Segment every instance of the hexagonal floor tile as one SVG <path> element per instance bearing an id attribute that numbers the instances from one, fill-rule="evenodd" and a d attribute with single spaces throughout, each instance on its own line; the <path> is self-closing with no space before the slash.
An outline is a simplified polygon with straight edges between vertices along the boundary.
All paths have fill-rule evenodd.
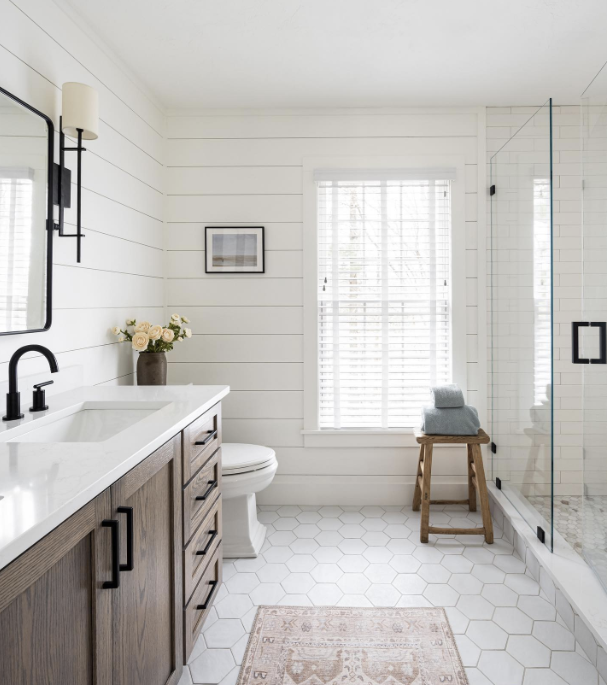
<path id="1" fill-rule="evenodd" d="M 403 524 L 407 521 L 407 516 L 401 511 L 387 511 L 382 518 L 389 524 Z"/>
<path id="2" fill-rule="evenodd" d="M 251 601 L 256 605 L 270 605 L 277 604 L 285 594 L 285 592 L 279 583 L 262 583 L 253 590 L 250 595 Z"/>
<path id="3" fill-rule="evenodd" d="M 255 573 L 237 573 L 224 584 L 230 593 L 237 594 L 249 594 L 260 582 Z"/>
<path id="4" fill-rule="evenodd" d="M 291 531 L 296 528 L 300 523 L 297 518 L 291 517 L 283 517 L 277 519 L 273 525 L 276 531 Z"/>
<path id="5" fill-rule="evenodd" d="M 508 644 L 505 650 L 526 668 L 534 668 L 549 667 L 551 659 L 551 653 L 549 649 L 532 636 L 528 635 L 512 635 L 508 640 Z"/>
<path id="6" fill-rule="evenodd" d="M 318 562 L 312 555 L 297 554 L 290 558 L 286 563 L 287 566 L 291 572 L 309 572 L 316 566 Z"/>
<path id="7" fill-rule="evenodd" d="M 395 606 L 396 602 L 400 599 L 400 594 L 393 585 L 387 584 L 376 584 L 378 583 L 370 585 L 372 586 L 366 591 L 365 596 L 371 601 L 374 606 Z"/>
<path id="8" fill-rule="evenodd" d="M 493 562 L 494 556 L 491 552 L 486 549 L 482 547 L 472 546 L 467 546 L 463 553 L 463 555 L 475 564 L 490 564 Z"/>
<path id="9" fill-rule="evenodd" d="M 204 631 L 204 637 L 206 645 L 210 649 L 230 649 L 245 633 L 242 623 L 239 619 L 219 619 L 209 628 Z"/>
<path id="10" fill-rule="evenodd" d="M 455 590 L 462 595 L 467 594 L 480 594 L 483 588 L 482 583 L 477 579 L 469 574 L 452 574 L 448 582 Z"/>
<path id="11" fill-rule="evenodd" d="M 394 553 L 396 555 L 408 555 L 413 554 L 417 546 L 409 539 L 391 539 L 389 543 L 386 545 L 387 549 Z"/>
<path id="12" fill-rule="evenodd" d="M 286 594 L 278 603 L 279 605 L 286 606 L 306 606 L 310 607 L 314 605 L 306 594 Z"/>
<path id="13" fill-rule="evenodd" d="M 421 565 L 420 561 L 411 555 L 395 555 L 390 559 L 389 564 L 399 573 L 416 573 Z"/>
<path id="14" fill-rule="evenodd" d="M 566 627 L 562 626 L 554 621 L 536 621 L 533 625 L 532 634 L 551 650 L 566 651 L 575 649 L 575 639 L 572 633 Z"/>
<path id="15" fill-rule="evenodd" d="M 343 573 L 342 569 L 336 564 L 329 564 L 319 563 L 310 573 L 317 583 L 335 583 L 342 577 Z"/>
<path id="16" fill-rule="evenodd" d="M 235 666 L 235 661 L 230 649 L 206 649 L 203 654 L 189 663 L 189 666 L 193 681 L 199 683 L 215 684 L 221 682 Z"/>
<path id="17" fill-rule="evenodd" d="M 382 547 L 386 546 L 390 539 L 384 532 L 374 531 L 370 531 L 365 533 L 362 537 L 362 541 L 368 546 L 373 546 Z"/>
<path id="18" fill-rule="evenodd" d="M 389 538 L 394 539 L 404 539 L 408 538 L 411 534 L 411 530 L 404 525 L 400 524 L 389 524 L 383 531 Z"/>
<path id="19" fill-rule="evenodd" d="M 454 635 L 462 662 L 465 667 L 472 667 L 477 665 L 481 652 L 481 651 L 466 635 Z"/>
<path id="20" fill-rule="evenodd" d="M 478 664 L 478 669 L 495 685 L 522 685 L 524 669 L 515 659 L 505 652 L 499 651 L 489 651 L 481 654 Z"/>
<path id="21" fill-rule="evenodd" d="M 400 574 L 394 579 L 392 583 L 397 590 L 403 595 L 422 594 L 427 586 L 426 582 L 415 573 Z"/>
<path id="22" fill-rule="evenodd" d="M 338 601 L 337 606 L 342 607 L 373 607 L 373 605 L 366 596 L 362 595 L 343 595 L 341 599 Z"/>
<path id="23" fill-rule="evenodd" d="M 277 531 L 268 536 L 269 542 L 274 546 L 284 546 L 288 545 L 293 542 L 297 539 L 295 535 L 290 531 Z"/>
<path id="24" fill-rule="evenodd" d="M 338 518 L 321 518 L 316 524 L 321 530 L 325 530 L 334 531 L 339 530 L 344 523 Z"/>
<path id="25" fill-rule="evenodd" d="M 514 591 L 502 584 L 485 584 L 482 590 L 482 596 L 489 601 L 495 606 L 507 607 L 508 606 L 516 606 L 520 597 L 514 592 Z"/>
<path id="26" fill-rule="evenodd" d="M 513 607 L 497 607 L 493 616 L 493 621 L 505 630 L 509 635 L 518 634 L 530 634 L 533 626 L 533 621 L 525 614 L 517 608 Z"/>
<path id="27" fill-rule="evenodd" d="M 365 569 L 364 573 L 372 583 L 391 583 L 397 575 L 396 571 L 388 564 L 371 564 Z"/>
<path id="28" fill-rule="evenodd" d="M 318 513 L 324 518 L 337 518 L 344 512 L 340 507 L 336 506 L 324 506 L 319 509 Z"/>
<path id="29" fill-rule="evenodd" d="M 358 524 L 345 524 L 339 529 L 339 533 L 346 539 L 351 538 L 362 538 L 365 533 L 367 532 L 365 528 Z"/>
<path id="30" fill-rule="evenodd" d="M 344 524 L 360 524 L 364 520 L 364 516 L 360 512 L 356 511 L 344 511 L 340 516 L 340 518 Z"/>
<path id="31" fill-rule="evenodd" d="M 371 563 L 387 563 L 391 560 L 394 555 L 391 551 L 384 547 L 369 547 L 363 552 L 363 556 Z"/>
<path id="32" fill-rule="evenodd" d="M 363 553 L 367 548 L 366 543 L 361 539 L 346 539 L 339 543 L 338 548 L 345 554 L 352 554 L 359 555 Z"/>
<path id="33" fill-rule="evenodd" d="M 345 539 L 336 531 L 322 531 L 317 534 L 315 538 L 316 542 L 321 546 L 332 547 L 339 546 Z"/>
<path id="34" fill-rule="evenodd" d="M 518 605 L 520 609 L 534 620 L 553 621 L 556 616 L 556 611 L 554 606 L 539 596 L 524 595 L 519 598 Z"/>
<path id="35" fill-rule="evenodd" d="M 259 511 L 257 515 L 258 521 L 264 524 L 271 524 L 276 521 L 279 517 L 278 513 L 273 511 Z"/>
<path id="36" fill-rule="evenodd" d="M 470 573 L 473 567 L 473 563 L 462 555 L 445 555 L 440 563 L 452 573 L 460 574 L 465 573 L 465 574 Z"/>
<path id="37" fill-rule="evenodd" d="M 336 563 L 345 573 L 361 572 L 365 570 L 370 564 L 364 556 L 355 554 L 346 554 Z"/>
<path id="38" fill-rule="evenodd" d="M 233 566 L 236 572 L 255 572 L 266 564 L 266 559 L 261 555 L 255 558 L 237 559 L 234 562 Z M 225 567 L 228 564 L 224 564 L 224 582 L 234 575 L 232 572 L 227 578 L 225 572 Z"/>
<path id="39" fill-rule="evenodd" d="M 246 614 L 253 606 L 249 597 L 245 594 L 230 594 L 219 602 L 217 602 L 215 606 L 219 618 L 240 618 Z"/>
<path id="40" fill-rule="evenodd" d="M 494 606 L 480 595 L 462 595 L 457 603 L 457 608 L 470 619 L 483 620 L 491 619 L 495 610 Z"/>
<path id="41" fill-rule="evenodd" d="M 500 650 L 505 648 L 508 640 L 508 635 L 505 631 L 492 621 L 477 621 L 471 620 L 466 634 L 481 650 Z"/>
<path id="42" fill-rule="evenodd" d="M 339 548 L 335 547 L 318 547 L 318 549 L 313 552 L 313 556 L 316 558 L 319 563 L 337 563 L 344 555 Z"/>
<path id="43" fill-rule="evenodd" d="M 343 593 L 337 585 L 330 583 L 323 583 L 319 584 L 316 584 L 307 594 L 315 606 L 331 606 L 336 604 L 342 596 Z"/>
<path id="44" fill-rule="evenodd" d="M 290 571 L 285 564 L 267 564 L 256 572 L 260 582 L 273 583 L 278 583 L 288 576 Z"/>
<path id="45" fill-rule="evenodd" d="M 315 539 L 307 538 L 301 538 L 296 540 L 289 545 L 292 550 L 297 554 L 311 554 L 319 548 L 319 546 Z"/>
<path id="46" fill-rule="evenodd" d="M 316 582 L 309 573 L 297 572 L 293 573 L 290 573 L 286 578 L 282 580 L 281 584 L 286 593 L 296 595 L 300 594 L 305 595 L 313 588 Z"/>
<path id="47" fill-rule="evenodd" d="M 416 558 L 423 563 L 436 564 L 440 563 L 444 555 L 433 547 L 425 545 L 421 547 L 417 547 L 413 553 Z"/>
<path id="48" fill-rule="evenodd" d="M 477 577 L 482 583 L 503 583 L 505 577 L 505 573 L 491 564 L 475 564 L 473 567 L 471 572 L 473 576 Z"/>
<path id="49" fill-rule="evenodd" d="M 540 588 L 538 583 L 529 576 L 522 574 L 507 574 L 504 583 L 509 587 L 520 595 L 538 595 Z M 507 558 L 505 557 L 497 557 L 500 558 Z"/>
<path id="50" fill-rule="evenodd" d="M 337 582 L 337 584 L 344 594 L 349 595 L 355 595 L 364 594 L 369 588 L 371 584 L 370 580 L 362 573 L 345 573 Z"/>
<path id="51" fill-rule="evenodd" d="M 451 575 L 450 571 L 440 564 L 422 564 L 417 572 L 427 583 L 447 583 Z"/>
<path id="52" fill-rule="evenodd" d="M 292 532 L 299 538 L 307 538 L 309 539 L 314 538 L 321 533 L 321 529 L 314 524 L 299 524 Z"/>
<path id="53" fill-rule="evenodd" d="M 316 524 L 322 517 L 318 511 L 304 511 L 296 517 L 298 521 L 303 524 Z"/>
<path id="54" fill-rule="evenodd" d="M 277 512 L 280 517 L 295 517 L 303 511 L 297 506 L 282 506 L 278 508 Z"/>
<path id="55" fill-rule="evenodd" d="M 381 518 L 368 518 L 364 520 L 360 524 L 366 531 L 382 531 L 386 528 L 388 524 Z"/>
<path id="56" fill-rule="evenodd" d="M 294 555 L 294 552 L 287 546 L 272 546 L 263 552 L 263 556 L 268 563 L 284 563 Z"/>
<path id="57" fill-rule="evenodd" d="M 432 584 L 427 586 L 423 594 L 434 606 L 455 606 L 459 598 L 459 594 L 448 585 L 444 584 Z"/>
<path id="58" fill-rule="evenodd" d="M 375 518 L 380 518 L 384 515 L 385 511 L 382 507 L 376 506 L 366 506 L 361 509 L 361 515 L 368 519 Z"/>

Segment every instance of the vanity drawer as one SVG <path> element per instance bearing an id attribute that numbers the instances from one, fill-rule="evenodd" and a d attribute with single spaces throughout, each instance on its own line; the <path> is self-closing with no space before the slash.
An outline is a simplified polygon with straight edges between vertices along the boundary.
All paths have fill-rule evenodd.
<path id="1" fill-rule="evenodd" d="M 221 420 L 221 404 L 218 403 L 195 421 L 183 430 L 183 484 L 187 483 L 196 472 L 221 444 L 222 439 Z"/>
<path id="2" fill-rule="evenodd" d="M 184 640 L 185 662 L 189 657 L 197 638 L 203 626 L 210 609 L 220 587 L 222 579 L 222 548 L 220 544 L 203 575 L 184 611 Z"/>
<path id="3" fill-rule="evenodd" d="M 209 561 L 213 556 L 222 539 L 222 500 L 220 496 L 212 506 L 208 514 L 187 545 L 184 551 L 184 596 L 187 603 L 194 589 L 201 578 Z"/>
<path id="4" fill-rule="evenodd" d="M 183 508 L 184 544 L 186 544 L 207 515 L 221 491 L 221 447 L 215 453 L 202 467 L 184 488 L 183 495 Z"/>

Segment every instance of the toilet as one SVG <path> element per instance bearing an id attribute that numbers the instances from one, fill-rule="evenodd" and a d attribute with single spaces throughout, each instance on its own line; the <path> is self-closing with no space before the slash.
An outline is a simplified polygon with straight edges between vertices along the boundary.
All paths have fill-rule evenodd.
<path id="1" fill-rule="evenodd" d="M 278 466 L 275 451 L 265 446 L 223 442 L 222 447 L 223 532 L 223 558 L 252 558 L 257 557 L 265 540 L 267 528 L 257 520 L 256 494 L 269 486 L 273 479 Z"/>

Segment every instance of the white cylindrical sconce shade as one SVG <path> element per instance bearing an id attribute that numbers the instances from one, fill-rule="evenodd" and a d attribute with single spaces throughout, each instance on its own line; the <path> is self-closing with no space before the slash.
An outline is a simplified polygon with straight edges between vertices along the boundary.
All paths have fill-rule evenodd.
<path id="1" fill-rule="evenodd" d="M 62 92 L 62 121 L 63 131 L 67 136 L 77 138 L 79 128 L 83 130 L 82 138 L 86 140 L 94 140 L 98 138 L 98 92 L 91 87 L 84 84 L 73 82 L 63 83 Z"/>

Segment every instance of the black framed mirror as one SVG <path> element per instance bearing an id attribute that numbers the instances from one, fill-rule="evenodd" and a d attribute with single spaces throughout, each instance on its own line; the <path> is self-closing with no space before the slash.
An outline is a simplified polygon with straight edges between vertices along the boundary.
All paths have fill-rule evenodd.
<path id="1" fill-rule="evenodd" d="M 16 334 L 49 330 L 52 322 L 52 284 L 53 198 L 52 194 L 54 129 L 52 119 L 0 87 L 0 335 Z"/>

